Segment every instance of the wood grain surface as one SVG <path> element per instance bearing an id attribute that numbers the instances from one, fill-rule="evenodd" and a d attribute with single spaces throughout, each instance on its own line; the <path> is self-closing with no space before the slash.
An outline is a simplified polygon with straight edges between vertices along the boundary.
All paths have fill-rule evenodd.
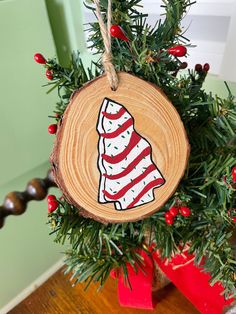
<path id="1" fill-rule="evenodd" d="M 160 89 L 149 83 L 127 73 L 120 72 L 119 77 L 119 86 L 117 91 L 111 91 L 106 76 L 102 76 L 90 82 L 75 93 L 63 117 L 62 122 L 58 129 L 57 138 L 51 158 L 55 179 L 57 183 L 70 203 L 82 208 L 80 212 L 85 216 L 104 222 L 117 222 L 134 221 L 147 217 L 163 205 L 174 192 L 185 170 L 189 154 L 189 145 L 183 124 L 176 110 Z M 149 203 L 124 211 L 115 210 L 114 205 L 109 203 L 103 204 L 98 203 L 98 193 L 100 173 L 97 166 L 98 152 L 97 146 L 99 137 L 96 128 L 100 108 L 105 96 L 123 105 L 129 112 L 135 120 L 135 130 L 151 143 L 153 160 L 160 170 L 166 181 L 164 185 L 154 190 L 155 200 Z"/>
<path id="2" fill-rule="evenodd" d="M 119 314 L 143 314 L 147 313 L 152 314 L 195 314 L 199 313 L 187 299 L 171 284 L 155 294 L 159 302 L 155 310 L 154 311 L 123 308 L 118 305 L 116 281 L 110 278 L 109 278 L 105 286 L 98 292 L 96 285 L 92 284 L 88 290 L 84 292 L 84 286 L 80 284 L 73 288 L 67 277 L 65 277 L 61 271 L 59 271 L 15 308 L 8 313 L 11 314 Z"/>

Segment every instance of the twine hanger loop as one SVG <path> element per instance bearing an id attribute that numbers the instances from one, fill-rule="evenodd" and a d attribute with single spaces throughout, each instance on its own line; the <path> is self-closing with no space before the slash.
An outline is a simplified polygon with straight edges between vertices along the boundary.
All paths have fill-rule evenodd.
<path id="1" fill-rule="evenodd" d="M 118 86 L 118 77 L 114 66 L 112 62 L 111 40 L 110 28 L 111 28 L 112 6 L 112 0 L 108 0 L 107 22 L 107 26 L 105 24 L 102 17 L 100 4 L 100 0 L 94 0 L 94 1 L 96 8 L 96 13 L 98 20 L 104 44 L 105 49 L 102 57 L 102 61 L 105 72 L 107 75 L 108 80 L 112 90 L 116 90 Z"/>

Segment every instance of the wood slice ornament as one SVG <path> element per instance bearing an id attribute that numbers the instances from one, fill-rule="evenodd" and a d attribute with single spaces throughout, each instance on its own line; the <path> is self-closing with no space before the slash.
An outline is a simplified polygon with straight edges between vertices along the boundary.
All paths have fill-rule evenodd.
<path id="1" fill-rule="evenodd" d="M 51 157 L 51 162 L 54 169 L 54 175 L 56 182 L 69 202 L 79 208 L 79 213 L 86 217 L 90 217 L 96 220 L 107 223 L 136 221 L 144 218 L 152 214 L 162 207 L 175 191 L 186 169 L 190 149 L 184 126 L 176 110 L 161 90 L 156 86 L 127 73 L 118 72 L 119 84 L 117 90 L 113 92 L 108 83 L 106 75 L 101 76 L 86 84 L 74 94 L 64 114 L 61 124 L 58 128 L 56 139 Z"/>

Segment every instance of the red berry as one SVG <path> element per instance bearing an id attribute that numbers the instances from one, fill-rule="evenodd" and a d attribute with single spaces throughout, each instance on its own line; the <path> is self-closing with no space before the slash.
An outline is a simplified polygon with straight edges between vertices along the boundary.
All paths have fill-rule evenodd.
<path id="1" fill-rule="evenodd" d="M 119 269 L 112 269 L 110 273 L 110 276 L 114 279 L 118 278 L 119 276 Z"/>
<path id="2" fill-rule="evenodd" d="M 114 37 L 122 40 L 128 42 L 129 40 L 126 36 L 122 28 L 118 25 L 112 25 L 110 29 L 110 33 L 112 37 L 113 36 Z"/>
<path id="3" fill-rule="evenodd" d="M 235 184 L 236 181 L 236 166 L 232 168 L 232 180 Z"/>
<path id="4" fill-rule="evenodd" d="M 166 223 L 169 225 L 173 225 L 174 223 L 174 218 L 172 217 L 170 218 L 165 218 Z"/>
<path id="5" fill-rule="evenodd" d="M 195 71 L 198 72 L 202 72 L 203 68 L 201 64 L 196 64 L 195 67 Z"/>
<path id="6" fill-rule="evenodd" d="M 187 48 L 186 47 L 181 45 L 178 45 L 167 49 L 167 52 L 172 55 L 177 57 L 181 57 L 185 56 L 187 52 Z"/>
<path id="7" fill-rule="evenodd" d="M 53 74 L 51 70 L 47 69 L 46 72 L 46 77 L 50 80 L 54 79 L 53 78 Z"/>
<path id="8" fill-rule="evenodd" d="M 207 72 L 210 70 L 210 65 L 207 63 L 205 63 L 203 67 L 204 71 Z"/>
<path id="9" fill-rule="evenodd" d="M 168 210 L 164 215 L 166 219 L 172 219 L 173 218 L 173 214 L 172 216 L 171 214 Z"/>
<path id="10" fill-rule="evenodd" d="M 232 218 L 232 220 L 235 224 L 236 222 L 236 217 Z"/>
<path id="11" fill-rule="evenodd" d="M 37 52 L 34 56 L 34 59 L 37 63 L 42 64 L 46 64 L 46 60 L 42 54 L 38 53 Z"/>
<path id="12" fill-rule="evenodd" d="M 58 208 L 59 204 L 56 200 L 52 200 L 48 205 L 48 212 L 50 213 L 54 211 Z"/>
<path id="13" fill-rule="evenodd" d="M 188 67 L 188 63 L 186 62 L 182 62 L 179 68 L 182 69 L 186 69 Z"/>
<path id="14" fill-rule="evenodd" d="M 169 213 L 170 213 L 172 217 L 176 217 L 177 216 L 179 212 L 179 208 L 177 207 L 172 207 L 169 209 Z"/>
<path id="15" fill-rule="evenodd" d="M 57 124 L 52 124 L 48 126 L 48 130 L 49 134 L 55 134 L 57 131 Z"/>
<path id="16" fill-rule="evenodd" d="M 190 216 L 191 212 L 192 211 L 188 208 L 190 207 L 183 206 L 181 207 L 180 208 L 180 212 L 182 216 L 186 217 Z"/>
<path id="17" fill-rule="evenodd" d="M 54 195 L 48 195 L 47 198 L 48 203 L 50 203 L 52 201 L 56 200 L 56 196 Z"/>

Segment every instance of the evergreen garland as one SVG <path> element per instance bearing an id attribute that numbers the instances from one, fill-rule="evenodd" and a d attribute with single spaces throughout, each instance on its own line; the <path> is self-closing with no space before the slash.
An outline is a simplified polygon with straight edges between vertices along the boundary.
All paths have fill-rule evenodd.
<path id="1" fill-rule="evenodd" d="M 138 11 L 141 0 L 129 0 L 123 1 L 113 0 L 113 24 L 121 25 L 130 40 L 130 45 L 113 37 L 112 42 L 113 62 L 117 71 L 126 71 L 157 85 L 163 90 L 178 111 L 184 123 L 191 146 L 191 154 L 186 172 L 175 193 L 160 210 L 148 218 L 137 222 L 110 224 L 106 225 L 78 215 L 80 209 L 72 206 L 63 199 L 59 201 L 58 209 L 49 215 L 49 222 L 56 237 L 55 241 L 62 244 L 69 243 L 70 247 L 67 253 L 68 272 L 72 271 L 76 283 L 85 281 L 88 286 L 92 280 L 103 285 L 112 269 L 121 267 L 128 280 L 126 263 L 142 266 L 142 260 L 137 252 L 137 248 L 147 249 L 148 244 L 154 243 L 164 257 L 170 257 L 186 244 L 190 244 L 190 253 L 195 253 L 195 264 L 200 265 L 204 256 L 204 270 L 210 272 L 212 284 L 219 281 L 223 284 L 225 296 L 236 295 L 236 264 L 235 249 L 231 240 L 235 230 L 234 213 L 232 209 L 236 208 L 236 187 L 230 171 L 236 162 L 236 113 L 235 100 L 230 91 L 227 100 L 207 93 L 201 88 L 208 72 L 189 70 L 187 74 L 175 76 L 184 64 L 179 59 L 167 53 L 166 49 L 177 44 L 191 45 L 184 36 L 180 24 L 183 17 L 191 4 L 191 0 L 163 0 L 166 13 L 164 19 L 160 19 L 154 28 L 148 25 L 146 19 L 147 15 Z M 85 83 L 102 74 L 101 60 L 93 62 L 90 69 L 85 69 L 78 53 L 73 53 L 70 66 L 66 68 L 61 67 L 55 60 L 47 60 L 46 66 L 53 72 L 53 80 L 49 84 L 51 90 L 57 88 L 60 101 L 56 105 L 57 121 L 61 119 L 72 93 Z M 164 214 L 174 204 L 187 205 L 191 210 L 190 217 L 177 216 L 174 225 L 166 225 Z M 88 25 L 90 47 L 97 53 L 102 54 L 104 47 L 98 23 L 96 22 Z M 102 12 L 106 21 L 107 0 L 101 0 Z M 92 0 L 85 5 L 93 12 Z M 148 242 L 147 231 L 150 236 Z"/>

